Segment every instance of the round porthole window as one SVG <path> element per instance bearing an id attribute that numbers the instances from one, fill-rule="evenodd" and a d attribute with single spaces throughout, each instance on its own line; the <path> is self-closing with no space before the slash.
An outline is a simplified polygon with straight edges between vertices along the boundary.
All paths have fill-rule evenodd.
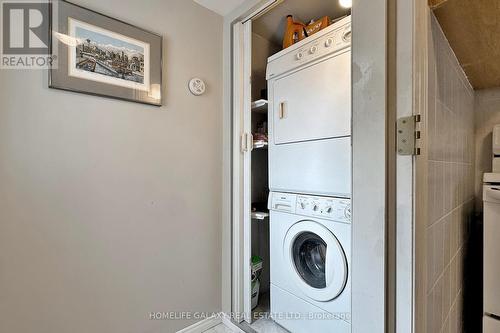
<path id="1" fill-rule="evenodd" d="M 327 245 L 323 239 L 317 235 L 311 232 L 303 232 L 296 237 L 292 247 L 292 254 L 295 267 L 298 273 L 307 284 L 314 288 L 322 289 L 326 287 L 326 280 L 325 271 L 326 259 Z"/>
<path id="2" fill-rule="evenodd" d="M 343 291 L 347 282 L 348 273 L 347 260 L 341 245 L 333 233 L 323 225 L 317 222 L 308 220 L 304 220 L 296 223 L 290 227 L 285 236 L 283 246 L 284 261 L 292 279 L 300 291 L 306 296 L 317 301 L 329 301 L 339 296 Z"/>

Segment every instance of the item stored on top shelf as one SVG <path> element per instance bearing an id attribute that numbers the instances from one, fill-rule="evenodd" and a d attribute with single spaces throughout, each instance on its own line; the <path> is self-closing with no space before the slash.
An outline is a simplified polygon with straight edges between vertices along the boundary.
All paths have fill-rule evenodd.
<path id="1" fill-rule="evenodd" d="M 329 16 L 325 16 L 315 21 L 311 19 L 310 23 L 306 26 L 306 36 L 310 36 L 319 31 L 329 26 L 330 22 Z"/>
<path id="2" fill-rule="evenodd" d="M 306 25 L 303 23 L 298 21 L 294 21 L 292 15 L 287 15 L 286 27 L 283 42 L 283 49 L 284 49 L 305 38 L 306 36 Z"/>
<path id="3" fill-rule="evenodd" d="M 283 49 L 284 49 L 325 28 L 330 25 L 330 20 L 328 16 L 325 16 L 317 20 L 311 20 L 307 25 L 299 21 L 294 21 L 292 14 L 287 16 L 286 27 L 285 32 L 283 40 Z"/>

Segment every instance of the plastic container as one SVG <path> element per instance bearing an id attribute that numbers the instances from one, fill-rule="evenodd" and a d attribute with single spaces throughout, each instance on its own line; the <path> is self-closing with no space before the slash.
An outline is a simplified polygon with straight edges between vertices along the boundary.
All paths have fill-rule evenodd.
<path id="1" fill-rule="evenodd" d="M 251 286 L 252 290 L 251 291 L 251 306 L 253 310 L 258 304 L 260 288 L 260 277 L 262 269 L 263 261 L 261 257 L 257 256 L 252 256 L 251 261 L 251 281 L 252 279 Z"/>

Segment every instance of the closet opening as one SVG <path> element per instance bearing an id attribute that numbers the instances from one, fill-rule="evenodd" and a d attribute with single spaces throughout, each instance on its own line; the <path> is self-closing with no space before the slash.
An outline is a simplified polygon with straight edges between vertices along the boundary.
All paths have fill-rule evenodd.
<path id="1" fill-rule="evenodd" d="M 293 274 L 302 276 L 302 281 L 316 281 L 308 287 L 331 296 L 318 296 L 322 301 L 311 299 L 314 304 L 335 304 L 339 302 L 346 308 L 350 307 L 350 286 L 347 263 L 350 252 L 350 231 L 345 214 L 350 214 L 351 158 L 350 136 L 351 132 L 351 61 L 350 44 L 351 40 L 350 9 L 336 0 L 316 0 L 305 2 L 298 0 L 287 0 L 273 4 L 235 29 L 235 43 L 243 44 L 242 57 L 234 60 L 242 69 L 243 83 L 241 96 L 242 114 L 236 120 L 244 131 L 238 145 L 245 154 L 241 163 L 242 189 L 241 213 L 244 241 L 242 258 L 244 263 L 241 282 L 244 314 L 240 327 L 249 332 L 288 332 L 287 322 L 276 324 L 276 312 L 295 311 L 282 304 L 288 302 L 271 289 L 271 282 L 281 270 L 289 269 L 276 263 L 277 251 L 273 244 L 284 242 L 277 240 L 279 231 L 270 227 L 272 213 L 270 209 L 276 199 L 272 192 L 295 196 L 306 205 L 308 200 L 318 200 L 322 206 L 318 210 L 327 215 L 335 212 L 323 203 L 339 200 L 338 210 L 346 222 L 337 230 L 342 236 L 334 235 L 332 230 L 298 233 L 297 239 L 310 236 L 301 246 L 290 245 L 295 251 L 294 271 L 289 274 L 291 280 Z M 287 165 L 314 165 L 314 163 L 333 166 L 334 178 L 342 177 L 343 181 L 330 181 L 325 177 L 307 176 L 307 170 L 288 171 Z M 334 265 L 345 265 L 344 274 L 332 288 L 330 278 L 325 276 L 325 263 L 326 248 L 331 258 L 331 246 L 338 246 L 339 250 Z M 334 158 L 318 158 L 311 155 L 312 148 L 318 152 L 330 150 L 333 156 L 343 156 L 340 162 Z M 274 138 L 269 135 L 275 117 L 288 120 L 292 124 L 279 128 L 275 125 Z M 289 157 L 279 156 L 281 163 L 270 163 L 270 156 L 289 153 Z M 325 148 L 320 145 L 328 140 L 338 142 Z M 296 147 L 300 147 L 302 141 L 305 147 L 302 157 Z M 295 111 L 304 113 L 293 120 Z M 330 194 L 329 186 L 340 190 Z M 297 220 L 308 220 L 306 213 Z M 335 236 L 346 238 L 337 243 Z M 322 71 L 331 71 L 329 79 Z M 299 305 L 300 311 L 306 311 L 305 306 Z M 326 259 L 328 265 L 332 264 L 332 259 Z M 281 147 L 290 147 L 290 153 Z M 308 189 L 301 189 L 304 183 Z M 295 179 L 293 184 L 287 181 Z M 304 176 L 306 180 L 297 179 Z"/>

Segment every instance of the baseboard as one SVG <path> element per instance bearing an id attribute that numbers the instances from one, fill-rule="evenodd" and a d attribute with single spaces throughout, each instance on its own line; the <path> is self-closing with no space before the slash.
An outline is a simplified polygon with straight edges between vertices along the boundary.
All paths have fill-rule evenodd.
<path id="1" fill-rule="evenodd" d="M 235 332 L 244 333 L 246 332 L 244 331 L 233 322 L 231 320 L 230 316 L 224 313 L 223 312 L 221 316 L 222 318 L 222 323 L 228 328 Z"/>
<path id="2" fill-rule="evenodd" d="M 210 317 L 209 317 L 198 322 L 181 330 L 177 331 L 177 333 L 200 333 L 204 332 L 213 327 L 216 326 L 222 322 L 220 316 L 221 315 L 215 315 Z"/>

